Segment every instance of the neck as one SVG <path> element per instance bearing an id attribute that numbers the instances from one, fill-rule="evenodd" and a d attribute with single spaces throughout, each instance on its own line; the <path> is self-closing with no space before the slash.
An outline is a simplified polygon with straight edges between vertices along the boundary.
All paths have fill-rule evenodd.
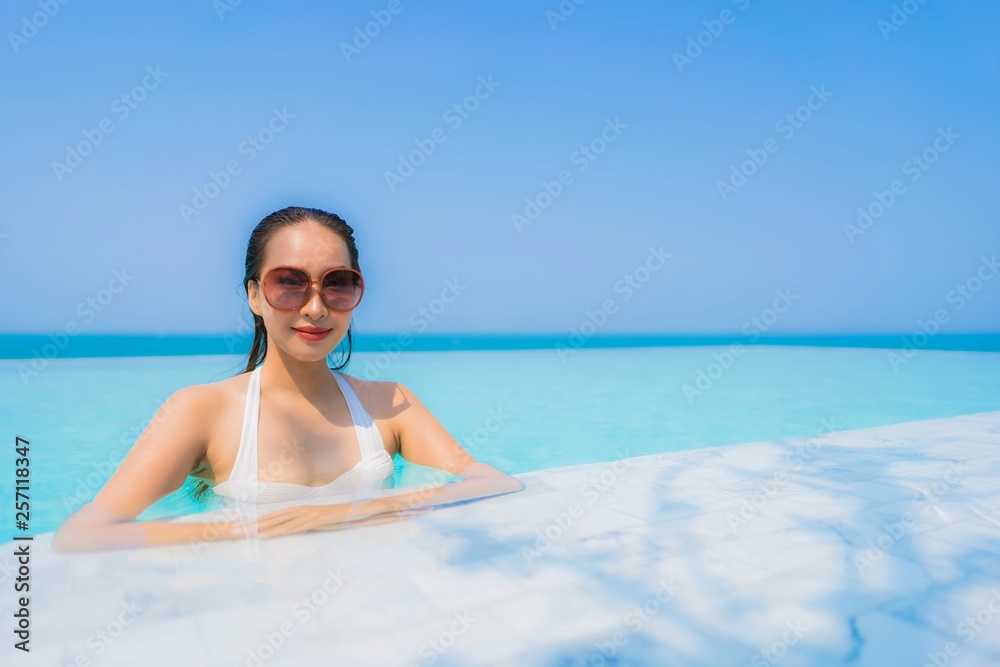
<path id="1" fill-rule="evenodd" d="M 276 347 L 269 350 L 261 367 L 261 383 L 279 391 L 290 391 L 300 394 L 308 399 L 320 397 L 332 387 L 336 382 L 325 358 L 318 361 L 303 361 L 289 356 Z"/>

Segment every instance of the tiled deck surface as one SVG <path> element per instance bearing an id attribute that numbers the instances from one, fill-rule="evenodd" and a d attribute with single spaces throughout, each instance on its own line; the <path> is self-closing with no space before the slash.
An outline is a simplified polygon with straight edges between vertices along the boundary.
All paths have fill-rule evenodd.
<path id="1" fill-rule="evenodd" d="M 169 665 L 227 667 L 235 665 L 454 666 L 485 665 L 752 665 L 1000 665 L 1000 411 L 870 429 L 640 457 L 614 463 L 575 466 L 519 475 L 528 488 L 519 493 L 451 506 L 400 523 L 266 540 L 259 545 L 267 565 L 247 563 L 241 542 L 215 543 L 198 556 L 185 546 L 79 555 L 49 553 L 50 533 L 35 539 L 32 566 L 33 651 L 4 665 Z M 12 572 L 4 571 L 3 616 L 10 625 Z"/>

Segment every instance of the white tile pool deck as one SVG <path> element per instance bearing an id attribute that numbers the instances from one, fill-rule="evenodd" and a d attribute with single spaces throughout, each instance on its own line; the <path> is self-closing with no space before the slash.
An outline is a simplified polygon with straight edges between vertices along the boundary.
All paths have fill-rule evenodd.
<path id="1" fill-rule="evenodd" d="M 32 653 L 28 656 L 4 646 L 4 665 L 269 665 L 407 666 L 736 665 L 1000 665 L 1000 411 L 808 437 L 707 448 L 521 474 L 523 492 L 442 508 L 404 522 L 261 541 L 266 565 L 248 563 L 241 542 L 214 543 L 197 555 L 189 545 L 93 554 L 62 555 L 49 552 L 50 532 L 33 541 Z M 10 621 L 12 598 L 10 569 L 3 571 L 3 617 Z"/>

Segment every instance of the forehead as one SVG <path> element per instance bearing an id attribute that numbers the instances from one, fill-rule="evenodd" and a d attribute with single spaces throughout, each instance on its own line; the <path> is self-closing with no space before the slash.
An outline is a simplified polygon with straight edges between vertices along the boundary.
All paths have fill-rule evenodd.
<path id="1" fill-rule="evenodd" d="M 276 266 L 289 265 L 303 268 L 313 273 L 319 273 L 330 268 L 351 266 L 350 255 L 345 241 L 336 233 L 315 222 L 305 222 L 279 229 L 270 239 L 266 248 L 262 270 L 266 272 L 269 268 Z"/>

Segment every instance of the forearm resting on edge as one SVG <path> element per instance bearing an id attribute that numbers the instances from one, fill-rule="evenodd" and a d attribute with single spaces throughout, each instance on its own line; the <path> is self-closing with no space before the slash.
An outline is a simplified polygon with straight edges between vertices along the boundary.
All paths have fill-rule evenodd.
<path id="1" fill-rule="evenodd" d="M 520 491 L 525 487 L 519 480 L 502 474 L 483 474 L 468 477 L 460 481 L 429 488 L 423 488 L 413 491 L 391 495 L 379 499 L 387 511 L 413 509 L 442 505 Z M 466 473 L 484 464 L 475 464 L 462 473 Z M 491 466 L 487 466 L 488 469 L 497 470 Z"/>
<path id="2" fill-rule="evenodd" d="M 139 522 L 123 517 L 117 517 L 103 508 L 87 503 L 63 523 L 53 537 L 52 550 L 61 553 L 119 549 L 214 541 L 243 537 L 244 533 L 237 522 L 228 521 L 179 523 L 152 520 Z"/>

